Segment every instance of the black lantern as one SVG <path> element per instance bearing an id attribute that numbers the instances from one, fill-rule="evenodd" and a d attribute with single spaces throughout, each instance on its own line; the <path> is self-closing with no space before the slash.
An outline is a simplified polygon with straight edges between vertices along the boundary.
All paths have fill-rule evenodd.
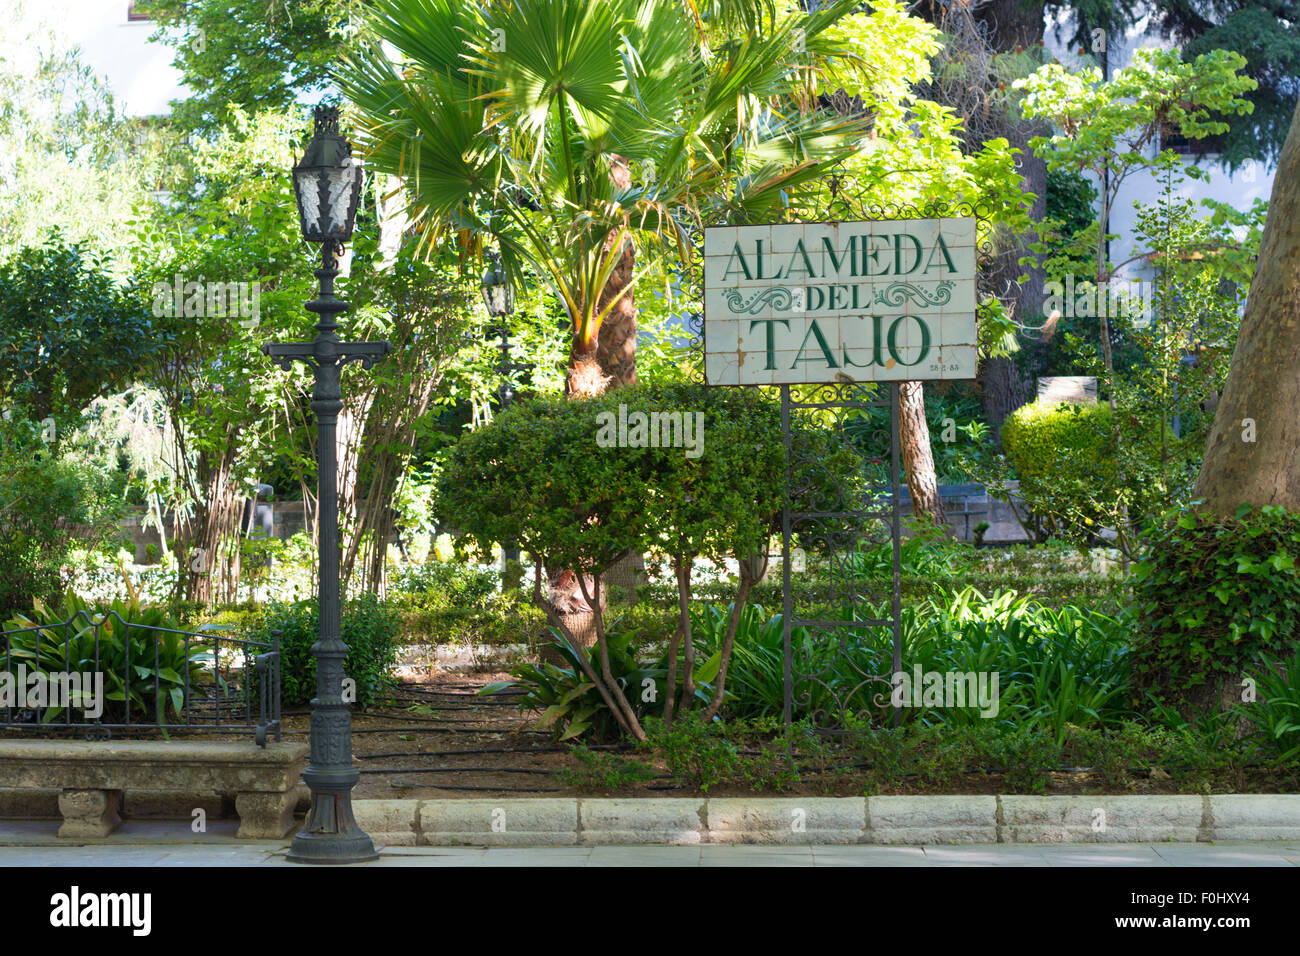
<path id="1" fill-rule="evenodd" d="M 488 254 L 488 268 L 482 279 L 482 289 L 483 299 L 489 315 L 498 318 L 512 314 L 514 309 L 514 291 L 500 262 L 499 255 L 491 250 Z"/>
<path id="2" fill-rule="evenodd" d="M 340 135 L 338 108 L 321 106 L 314 111 L 314 133 L 301 160 L 293 169 L 293 180 L 303 236 L 310 242 L 346 242 L 351 238 L 363 180 L 360 162 L 351 156 L 351 145 Z"/>

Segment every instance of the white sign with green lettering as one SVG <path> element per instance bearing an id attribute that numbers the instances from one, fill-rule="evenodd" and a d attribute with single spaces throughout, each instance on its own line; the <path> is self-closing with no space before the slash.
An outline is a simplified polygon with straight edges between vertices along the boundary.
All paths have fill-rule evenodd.
<path id="1" fill-rule="evenodd" d="M 705 232 L 704 333 L 707 382 L 712 385 L 747 385 L 975 378 L 977 355 L 975 218 L 943 218 L 708 228 Z"/>

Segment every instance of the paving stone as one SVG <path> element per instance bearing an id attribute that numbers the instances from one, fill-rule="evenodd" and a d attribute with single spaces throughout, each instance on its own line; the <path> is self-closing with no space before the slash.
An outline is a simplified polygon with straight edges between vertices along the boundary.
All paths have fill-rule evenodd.
<path id="1" fill-rule="evenodd" d="M 577 844 L 578 802 L 573 799 L 512 799 L 492 800 L 421 800 L 419 810 L 419 832 L 425 845 L 530 846 L 559 846 Z"/>
<path id="2" fill-rule="evenodd" d="M 855 844 L 861 842 L 865 829 L 865 798 L 816 798 L 766 798 L 749 800 L 742 798 L 710 798 L 707 802 L 708 843 L 716 844 Z"/>
<path id="3" fill-rule="evenodd" d="M 1048 797 L 1009 795 L 1000 797 L 1003 823 L 1000 833 L 1004 842 L 1024 844 L 1089 843 L 1196 842 L 1204 810 L 1204 799 L 1197 796 L 1056 796 Z"/>
<path id="4" fill-rule="evenodd" d="M 873 796 L 866 799 L 869 825 L 865 842 L 879 844 L 939 844 L 996 843 L 996 798 L 992 796 Z"/>

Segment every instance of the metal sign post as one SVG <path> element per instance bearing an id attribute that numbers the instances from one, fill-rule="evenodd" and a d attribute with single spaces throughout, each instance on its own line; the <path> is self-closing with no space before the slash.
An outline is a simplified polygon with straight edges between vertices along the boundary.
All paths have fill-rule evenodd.
<path id="1" fill-rule="evenodd" d="M 867 693 L 867 685 L 893 686 L 892 676 L 902 669 L 899 385 L 902 381 L 973 379 L 977 360 L 976 301 L 977 219 L 969 216 L 707 228 L 704 235 L 703 344 L 707 384 L 780 386 L 786 465 L 786 501 L 782 519 L 783 642 L 786 724 L 792 724 L 798 710 L 819 732 L 845 732 L 870 703 L 879 706 L 889 694 Z M 887 506 L 855 482 L 829 490 L 819 485 L 812 501 L 808 473 L 817 468 L 816 453 L 798 448 L 796 416 L 814 415 L 840 431 L 861 420 L 873 408 L 889 408 L 890 432 Z M 859 546 L 876 520 L 886 522 L 892 547 L 892 587 L 887 599 L 863 562 Z M 868 672 L 861 665 L 862 634 L 874 628 L 889 628 L 891 676 Z M 792 582 L 795 555 L 800 549 L 816 556 L 826 576 L 802 587 L 797 601 Z M 901 721 L 900 705 L 894 704 L 893 723 Z"/>

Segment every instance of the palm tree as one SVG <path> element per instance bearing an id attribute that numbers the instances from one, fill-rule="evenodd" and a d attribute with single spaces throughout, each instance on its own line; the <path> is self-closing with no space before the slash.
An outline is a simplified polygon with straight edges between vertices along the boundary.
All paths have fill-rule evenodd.
<path id="1" fill-rule="evenodd" d="M 338 72 L 341 87 L 354 106 L 370 167 L 402 177 L 410 189 L 410 221 L 428 243 L 451 231 L 472 252 L 488 237 L 498 243 L 506 270 L 517 275 L 526 263 L 543 276 L 568 310 L 572 332 L 567 391 L 572 397 L 599 394 L 610 384 L 598 354 L 601 328 L 614 316 L 606 362 L 626 382 L 629 336 L 635 341 L 634 287 L 658 255 L 673 254 L 688 262 L 697 225 L 774 220 L 794 206 L 823 171 L 854 151 L 870 120 L 818 111 L 813 89 L 818 67 L 843 54 L 822 32 L 856 6 L 855 0 L 840 0 L 806 15 L 780 17 L 764 0 L 720 0 L 708 6 L 685 0 L 517 0 L 480 5 L 463 0 L 376 0 L 366 16 L 374 38 Z"/>

